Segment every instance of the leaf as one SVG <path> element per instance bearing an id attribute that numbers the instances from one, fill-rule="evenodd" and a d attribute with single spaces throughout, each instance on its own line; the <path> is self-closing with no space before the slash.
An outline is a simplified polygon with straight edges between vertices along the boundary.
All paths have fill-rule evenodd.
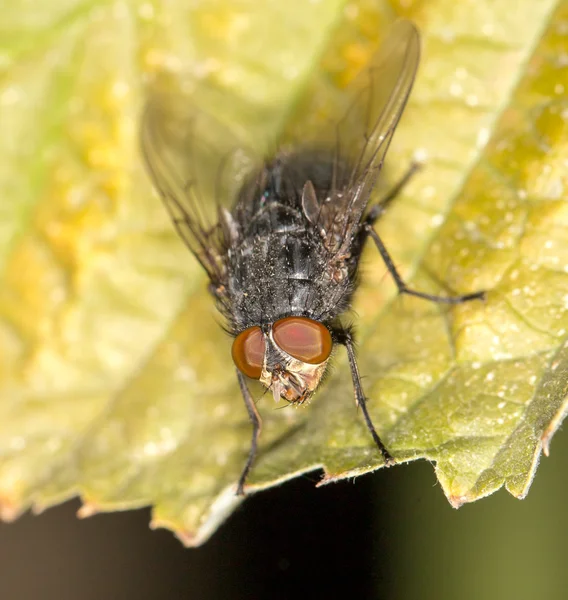
<path id="1" fill-rule="evenodd" d="M 148 2 L 103 4 L 56 0 L 48 3 L 11 4 L 4 10 L 0 41 L 2 139 L 0 143 L 0 263 L 3 269 L 0 302 L 0 508 L 3 519 L 12 519 L 31 506 L 36 512 L 78 494 L 84 499 L 81 515 L 153 504 L 152 526 L 169 527 L 187 545 L 201 544 L 239 503 L 233 491 L 250 443 L 250 430 L 230 359 L 230 340 L 219 327 L 203 274 L 176 236 L 142 169 L 136 144 L 144 77 L 162 70 L 194 72 L 222 92 L 209 98 L 211 111 L 263 138 L 277 140 L 319 93 L 332 93 L 368 61 L 394 13 L 414 18 L 424 34 L 424 56 L 413 95 L 390 151 L 383 187 L 395 181 L 416 153 L 428 162 L 380 225 L 380 232 L 406 279 L 422 291 L 488 289 L 488 301 L 447 308 L 398 297 L 375 251 L 365 254 L 364 280 L 354 305 L 361 367 L 372 417 L 398 460 L 431 459 L 448 500 L 456 507 L 505 487 L 518 498 L 526 495 L 539 458 L 567 410 L 568 372 L 568 206 L 565 195 L 568 133 L 566 2 L 522 0 L 513 12 L 506 0 L 461 4 L 438 0 L 401 9 L 371 1 L 267 4 L 247 2 L 169 3 L 165 9 Z M 263 489 L 307 471 L 323 467 L 327 482 L 376 470 L 382 462 L 354 405 L 345 357 L 339 354 L 334 373 L 308 410 L 276 410 L 265 397 L 259 404 L 264 420 L 261 453 L 250 478 L 251 489 Z M 241 106 L 255 106 L 253 113 L 240 113 Z"/>

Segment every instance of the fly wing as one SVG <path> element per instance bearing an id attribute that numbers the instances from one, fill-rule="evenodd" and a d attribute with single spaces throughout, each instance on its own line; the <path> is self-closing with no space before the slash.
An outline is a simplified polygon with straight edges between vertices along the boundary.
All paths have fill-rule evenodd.
<path id="1" fill-rule="evenodd" d="M 349 164 L 351 169 L 349 176 L 344 179 L 349 190 L 349 201 L 347 209 L 353 217 L 359 220 L 367 204 L 396 128 L 406 104 L 412 88 L 420 58 L 420 40 L 418 31 L 411 21 L 400 20 L 393 25 L 385 41 L 374 58 L 369 69 L 354 81 L 354 100 L 344 117 L 338 123 L 336 144 L 337 164 Z"/>
<path id="2" fill-rule="evenodd" d="M 141 148 L 148 172 L 156 189 L 159 193 L 181 238 L 206 271 L 214 284 L 222 284 L 225 279 L 224 255 L 229 239 L 236 234 L 230 214 L 230 209 L 247 174 L 253 169 L 258 159 L 229 130 L 209 114 L 192 106 L 192 98 L 179 87 L 173 90 L 154 90 L 149 96 L 142 116 L 141 133 Z"/>
<path id="3" fill-rule="evenodd" d="M 332 179 L 325 202 L 320 198 L 321 213 L 318 224 L 330 237 L 330 247 L 343 246 L 357 229 L 384 161 L 386 153 L 411 91 L 420 59 L 420 40 L 418 30 L 409 20 L 399 20 L 393 24 L 385 40 L 367 68 L 341 92 L 334 90 L 323 102 L 309 98 L 293 118 L 290 136 L 299 136 L 301 131 L 309 131 L 307 146 L 327 151 L 332 168 Z M 314 115 L 316 122 L 309 119 L 309 115 Z M 318 115 L 324 117 L 317 123 Z"/>
<path id="4" fill-rule="evenodd" d="M 393 25 L 385 41 L 374 58 L 369 69 L 356 79 L 352 85 L 353 102 L 337 125 L 334 162 L 336 166 L 334 178 L 337 182 L 335 198 L 330 198 L 330 208 L 336 207 L 333 229 L 337 237 L 338 219 L 342 222 L 340 238 L 347 241 L 356 229 L 368 204 L 371 193 L 384 162 L 387 151 L 411 91 L 420 59 L 420 40 L 418 30 L 410 21 L 400 20 Z"/>

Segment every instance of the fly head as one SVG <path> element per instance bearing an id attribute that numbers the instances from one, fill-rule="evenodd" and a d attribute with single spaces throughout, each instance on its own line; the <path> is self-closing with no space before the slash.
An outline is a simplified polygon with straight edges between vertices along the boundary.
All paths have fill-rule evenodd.
<path id="1" fill-rule="evenodd" d="M 331 333 L 324 324 L 305 317 L 286 317 L 270 325 L 261 327 L 255 326 L 247 329 L 238 334 L 233 344 L 232 355 L 237 368 L 246 375 L 259 381 L 272 392 L 275 402 L 281 398 L 291 403 L 301 404 L 307 401 L 316 390 L 325 372 L 333 346 Z"/>

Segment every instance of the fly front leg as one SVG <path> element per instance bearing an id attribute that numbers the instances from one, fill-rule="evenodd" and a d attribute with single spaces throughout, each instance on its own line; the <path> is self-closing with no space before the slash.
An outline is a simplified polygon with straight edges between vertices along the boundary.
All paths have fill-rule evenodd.
<path id="1" fill-rule="evenodd" d="M 367 427 L 384 460 L 387 467 L 395 464 L 395 460 L 389 452 L 377 433 L 371 418 L 369 414 L 356 359 L 352 334 L 349 330 L 339 328 L 334 330 L 334 337 L 337 342 L 345 346 L 348 356 L 354 390 L 356 405 L 361 408 Z"/>
<path id="2" fill-rule="evenodd" d="M 258 444 L 258 440 L 260 435 L 262 423 L 261 418 L 248 388 L 243 374 L 237 368 L 237 376 L 242 395 L 246 406 L 253 429 L 250 451 L 246 462 L 238 482 L 236 495 L 244 496 L 244 485 L 256 456 Z"/>

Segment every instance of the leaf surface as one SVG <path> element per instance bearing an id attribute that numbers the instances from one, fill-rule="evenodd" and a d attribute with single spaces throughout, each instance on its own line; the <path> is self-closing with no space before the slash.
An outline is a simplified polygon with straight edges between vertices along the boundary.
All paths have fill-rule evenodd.
<path id="1" fill-rule="evenodd" d="M 505 487 L 518 498 L 527 494 L 539 458 L 565 414 L 568 385 L 568 206 L 566 199 L 568 135 L 568 5 L 564 2 L 523 0 L 513 12 L 507 0 L 458 3 L 441 0 L 401 7 L 374 2 L 276 3 L 229 2 L 177 3 L 122 2 L 103 4 L 56 0 L 7 7 L 0 30 L 0 188 L 4 201 L 0 210 L 0 509 L 3 519 L 13 519 L 30 506 L 38 511 L 80 493 L 83 514 L 153 505 L 153 526 L 170 527 L 188 546 L 203 542 L 238 504 L 233 490 L 248 450 L 251 432 L 230 359 L 231 340 L 221 330 L 200 269 L 177 238 L 144 173 L 138 152 L 137 131 L 145 80 L 160 71 L 190 72 L 221 93 L 199 96 L 213 112 L 264 140 L 285 138 L 320 94 L 333 94 L 369 60 L 389 22 L 399 14 L 415 19 L 423 34 L 424 54 L 415 88 L 389 154 L 381 189 L 396 181 L 415 154 L 427 163 L 378 227 L 401 272 L 414 288 L 432 292 L 488 290 L 488 301 L 448 308 L 397 296 L 377 253 L 368 249 L 353 317 L 359 336 L 359 358 L 371 414 L 385 442 L 399 460 L 433 460 L 444 492 L 455 507 Z M 375 470 L 382 462 L 354 405 L 346 358 L 340 350 L 332 376 L 307 410 L 276 410 L 268 396 L 259 401 L 264 424 L 259 458 L 250 477 L 250 489 L 262 489 L 312 469 L 323 468 L 326 482 Z"/>

